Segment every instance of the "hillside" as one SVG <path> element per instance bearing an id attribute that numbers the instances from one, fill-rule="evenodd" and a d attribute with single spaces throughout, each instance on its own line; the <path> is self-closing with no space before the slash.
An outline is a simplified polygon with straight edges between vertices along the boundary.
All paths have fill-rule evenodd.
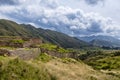
<path id="1" fill-rule="evenodd" d="M 65 48 L 80 48 L 84 47 L 89 46 L 89 44 L 83 41 L 76 38 L 74 38 L 62 33 L 54 31 L 41 29 L 42 28 L 35 28 L 34 26 L 23 24 L 18 24 L 12 21 L 6 20 L 1 19 L 0 22 L 0 36 L 19 36 L 23 37 L 36 38 L 40 38 L 44 40 L 42 41 L 49 42 L 55 44 L 56 44 Z"/>
<path id="2" fill-rule="evenodd" d="M 78 54 L 80 52 L 73 52 L 75 51 L 65 49 L 56 45 L 48 44 L 44 43 L 42 44 L 38 44 L 40 45 L 39 48 L 30 48 L 26 47 L 26 48 L 0 47 L 0 80 L 19 80 L 17 79 L 24 80 L 32 80 L 34 77 L 34 80 L 102 80 L 100 79 L 107 80 L 118 80 L 120 79 L 119 74 L 119 61 L 119 57 L 115 59 L 115 61 L 114 66 L 110 65 L 112 64 L 113 59 L 105 59 L 105 61 L 108 60 L 111 62 L 111 64 L 108 63 L 110 62 L 105 63 L 103 62 L 99 63 L 98 61 L 94 61 L 94 58 L 99 59 L 101 59 L 101 57 L 100 58 L 95 56 L 100 56 L 98 55 L 105 57 L 107 55 L 103 53 L 101 54 L 101 52 L 90 52 L 90 51 L 82 55 L 80 54 Z M 106 70 L 104 70 L 106 66 L 107 63 L 111 67 L 110 70 L 114 69 L 117 70 L 118 68 L 118 73 L 117 71 L 113 71 L 116 73 L 110 72 L 103 72 Z M 114 54 L 116 57 L 119 56 L 119 52 Z M 79 60 L 78 58 L 80 57 L 79 55 L 84 59 Z M 82 60 L 85 62 L 84 64 L 81 60 Z M 94 70 L 97 68 L 99 70 Z M 103 71 L 99 71 L 102 69 L 103 69 Z M 109 69 L 108 65 L 107 68 Z M 100 65 L 104 65 L 104 66 L 102 66 Z M 91 65 L 93 67 L 90 67 Z M 109 55 L 112 56 L 114 55 Z M 102 60 L 104 61 L 104 59 Z M 88 65 L 86 65 L 87 63 Z M 89 64 L 90 66 L 88 66 Z M 87 56 L 84 56 L 85 55 Z"/>
<path id="3" fill-rule="evenodd" d="M 102 80 L 118 80 L 120 79 L 116 77 L 108 74 L 102 73 L 103 72 L 93 70 L 92 68 L 88 66 L 81 62 L 75 61 L 77 60 L 67 58 L 65 59 L 53 58 L 47 55 L 44 55 L 44 61 L 40 59 L 43 59 L 43 56 L 38 57 L 36 60 L 25 61 L 12 57 L 1 57 L 0 55 L 0 80 L 34 80 L 32 79 L 37 80 Z M 50 57 L 49 59 L 47 58 Z M 48 62 L 43 62 L 46 61 Z"/>
<path id="4" fill-rule="evenodd" d="M 29 32 L 30 32 L 34 35 L 36 36 L 36 33 L 39 37 L 40 36 L 45 40 L 43 41 L 47 41 L 57 45 L 61 46 L 65 48 L 80 48 L 89 46 L 89 44 L 83 41 L 73 37 L 71 37 L 67 35 L 56 31 L 46 30 L 40 28 L 36 28 L 30 25 L 25 25 L 26 24 L 22 25 L 22 27 L 23 25 L 25 29 L 26 28 L 28 31 Z"/>
<path id="5" fill-rule="evenodd" d="M 1 19 L 0 20 L 0 36 L 27 36 L 28 35 L 27 30 L 26 30 L 18 24 L 12 21 Z"/>
<path id="6" fill-rule="evenodd" d="M 96 51 L 91 51 L 93 50 L 86 52 L 86 54 L 83 54 L 79 56 L 80 59 L 87 64 L 91 66 L 95 69 L 99 70 L 106 73 L 107 74 L 109 74 L 117 77 L 120 78 L 120 51 L 118 50 L 110 50 Z"/>
<path id="7" fill-rule="evenodd" d="M 34 80 L 102 80 L 119 80 L 120 78 L 119 73 L 120 75 L 119 68 L 120 70 L 119 61 L 119 52 L 111 52 L 113 53 L 108 52 L 94 51 L 89 51 L 83 54 L 79 54 L 73 51 L 62 48 L 55 45 L 49 44 L 43 43 L 45 44 L 40 44 L 40 47 L 38 48 L 20 48 L 4 47 L 0 47 L 0 79 L 3 80 L 10 80 L 8 79 L 15 80 L 19 80 L 17 79 L 24 80 L 32 80 L 34 77 Z M 80 60 L 82 60 L 86 63 L 84 63 Z"/>

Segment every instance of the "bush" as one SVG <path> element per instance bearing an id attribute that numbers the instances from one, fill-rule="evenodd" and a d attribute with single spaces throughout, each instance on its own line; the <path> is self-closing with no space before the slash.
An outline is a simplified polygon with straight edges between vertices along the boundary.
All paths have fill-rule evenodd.
<path id="1" fill-rule="evenodd" d="M 113 53 L 115 57 L 116 56 L 120 56 L 120 51 L 115 52 Z"/>
<path id="2" fill-rule="evenodd" d="M 80 55 L 79 58 L 82 60 L 88 59 L 90 57 L 94 57 L 100 55 L 104 55 L 102 51 L 98 51 L 97 50 L 93 51 L 87 51 L 87 53 L 85 54 Z"/>
<path id="3" fill-rule="evenodd" d="M 49 62 L 52 58 L 52 56 L 45 54 L 47 53 L 42 53 L 42 55 L 41 53 L 37 59 L 38 60 L 42 61 L 43 62 Z"/>
<path id="4" fill-rule="evenodd" d="M 70 51 L 63 48 L 58 48 L 58 52 L 61 53 L 69 53 Z"/>
<path id="5" fill-rule="evenodd" d="M 40 48 L 44 48 L 48 50 L 55 51 L 57 47 L 56 45 L 48 44 L 42 44 L 41 43 Z"/>
<path id="6" fill-rule="evenodd" d="M 47 50 L 59 52 L 57 53 L 68 53 L 73 51 L 67 50 L 65 49 L 56 45 L 50 44 L 43 44 L 39 46 L 41 47 L 39 48 L 43 48 Z"/>
<path id="7" fill-rule="evenodd" d="M 62 62 L 65 63 L 76 63 L 78 62 L 74 59 L 70 58 L 62 58 Z"/>

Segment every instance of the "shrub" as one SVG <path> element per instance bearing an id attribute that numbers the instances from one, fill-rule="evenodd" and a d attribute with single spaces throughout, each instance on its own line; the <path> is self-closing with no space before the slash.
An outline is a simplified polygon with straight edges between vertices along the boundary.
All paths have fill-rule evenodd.
<path id="1" fill-rule="evenodd" d="M 74 59 L 70 58 L 62 58 L 62 62 L 65 63 L 76 63 L 78 62 Z"/>
<path id="2" fill-rule="evenodd" d="M 93 51 L 87 51 L 87 53 L 85 54 L 80 55 L 79 58 L 82 60 L 88 59 L 90 57 L 94 57 L 100 55 L 104 55 L 102 51 L 98 51 L 97 50 Z"/>
<path id="3" fill-rule="evenodd" d="M 50 44 L 43 44 L 39 46 L 41 47 L 39 48 L 43 48 L 51 51 L 55 51 L 59 53 L 67 53 L 72 52 L 72 51 L 65 49 L 56 45 Z"/>
<path id="4" fill-rule="evenodd" d="M 41 53 L 37 59 L 38 60 L 42 61 L 43 62 L 49 62 L 52 58 L 52 56 L 45 54 L 47 53 L 42 53 L 42 55 Z"/>
<path id="5" fill-rule="evenodd" d="M 60 53 L 69 53 L 70 51 L 63 48 L 59 48 L 58 51 Z"/>
<path id="6" fill-rule="evenodd" d="M 52 51 L 55 51 L 57 47 L 56 45 L 48 44 L 42 44 L 41 43 L 40 48 L 44 48 Z"/>
<path id="7" fill-rule="evenodd" d="M 115 52 L 113 53 L 115 57 L 116 56 L 120 56 L 120 51 Z"/>

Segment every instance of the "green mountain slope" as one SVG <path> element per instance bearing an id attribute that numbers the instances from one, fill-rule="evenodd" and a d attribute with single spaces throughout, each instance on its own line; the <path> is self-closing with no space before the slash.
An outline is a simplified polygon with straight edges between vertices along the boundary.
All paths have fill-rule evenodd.
<path id="1" fill-rule="evenodd" d="M 20 27 L 20 25 L 12 21 L 1 19 L 0 22 L 0 36 L 27 36 L 28 32 L 27 34 L 27 30 L 26 30 L 22 27 Z"/>
<path id="2" fill-rule="evenodd" d="M 43 39 L 43 41 L 49 42 L 55 44 L 56 44 L 65 48 L 80 48 L 84 47 L 89 46 L 89 44 L 81 40 L 74 38 L 62 33 L 54 31 L 41 29 L 42 28 L 35 28 L 34 26 L 22 24 L 18 24 L 12 21 L 6 20 L 1 19 L 0 22 L 0 36 L 17 36 L 26 37 L 35 38 L 39 38 Z"/>

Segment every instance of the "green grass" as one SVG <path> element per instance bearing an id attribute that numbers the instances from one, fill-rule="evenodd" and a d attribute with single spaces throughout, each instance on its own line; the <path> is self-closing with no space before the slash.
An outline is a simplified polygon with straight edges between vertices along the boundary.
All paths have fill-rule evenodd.
<path id="1" fill-rule="evenodd" d="M 12 40 L 9 42 L 14 43 L 20 43 L 21 44 L 25 42 L 24 40 L 20 39 L 19 40 L 15 39 L 17 40 Z"/>
<path id="2" fill-rule="evenodd" d="M 38 67 L 36 66 L 35 65 L 35 64 L 28 63 L 24 61 L 20 60 L 16 58 L 14 59 L 9 59 L 8 61 L 8 57 L 0 57 L 0 80 L 56 80 L 55 77 L 52 76 L 52 75 L 48 73 L 47 69 L 41 64 L 42 65 Z"/>
<path id="3" fill-rule="evenodd" d="M 106 80 L 118 80 L 119 76 L 115 74 L 110 74 L 106 75 L 105 73 L 102 73 L 98 71 L 96 71 L 91 68 L 83 63 L 77 61 L 71 58 L 55 58 L 44 53 L 37 58 L 38 59 L 28 61 L 24 61 L 17 58 L 11 57 L 6 57 L 0 56 L 0 80 L 97 80 L 101 79 Z M 112 78 L 112 79 L 109 78 L 113 77 Z"/>
<path id="4" fill-rule="evenodd" d="M 60 53 L 70 53 L 71 51 L 63 48 L 59 48 L 58 51 Z"/>
<path id="5" fill-rule="evenodd" d="M 45 43 L 47 44 L 42 44 L 41 43 L 40 48 L 44 48 L 49 50 L 54 51 L 56 50 L 57 46 L 52 44 L 49 44 Z"/>
<path id="6" fill-rule="evenodd" d="M 37 58 L 38 61 L 47 62 L 48 62 L 53 59 L 53 57 L 49 55 L 48 55 L 45 53 L 41 53 Z"/>
<path id="7" fill-rule="evenodd" d="M 87 53 L 80 56 L 80 60 L 81 59 L 86 63 L 96 69 L 102 70 L 101 69 L 107 70 L 111 70 L 115 69 L 120 70 L 120 51 L 112 51 L 114 52 L 109 51 L 105 52 L 107 51 L 91 51 L 87 52 Z"/>
<path id="8" fill-rule="evenodd" d="M 47 44 L 44 44 L 40 45 L 40 48 L 43 48 L 51 51 L 55 51 L 59 53 L 68 53 L 72 52 L 72 50 L 68 50 L 63 48 L 56 45 L 45 43 Z"/>
<path id="9" fill-rule="evenodd" d="M 91 61 L 89 64 L 94 66 L 94 68 L 99 69 L 109 69 L 107 70 L 115 69 L 119 69 L 120 71 L 120 56 L 116 56 L 118 57 L 108 57 L 101 59 L 98 60 L 93 62 Z"/>
<path id="10" fill-rule="evenodd" d="M 2 49 L 13 50 L 18 49 L 14 47 L 5 46 L 3 46 L 1 47 L 0 45 L 0 49 Z"/>
<path id="11" fill-rule="evenodd" d="M 78 62 L 74 59 L 70 58 L 63 58 L 61 59 L 63 63 L 76 63 Z"/>

